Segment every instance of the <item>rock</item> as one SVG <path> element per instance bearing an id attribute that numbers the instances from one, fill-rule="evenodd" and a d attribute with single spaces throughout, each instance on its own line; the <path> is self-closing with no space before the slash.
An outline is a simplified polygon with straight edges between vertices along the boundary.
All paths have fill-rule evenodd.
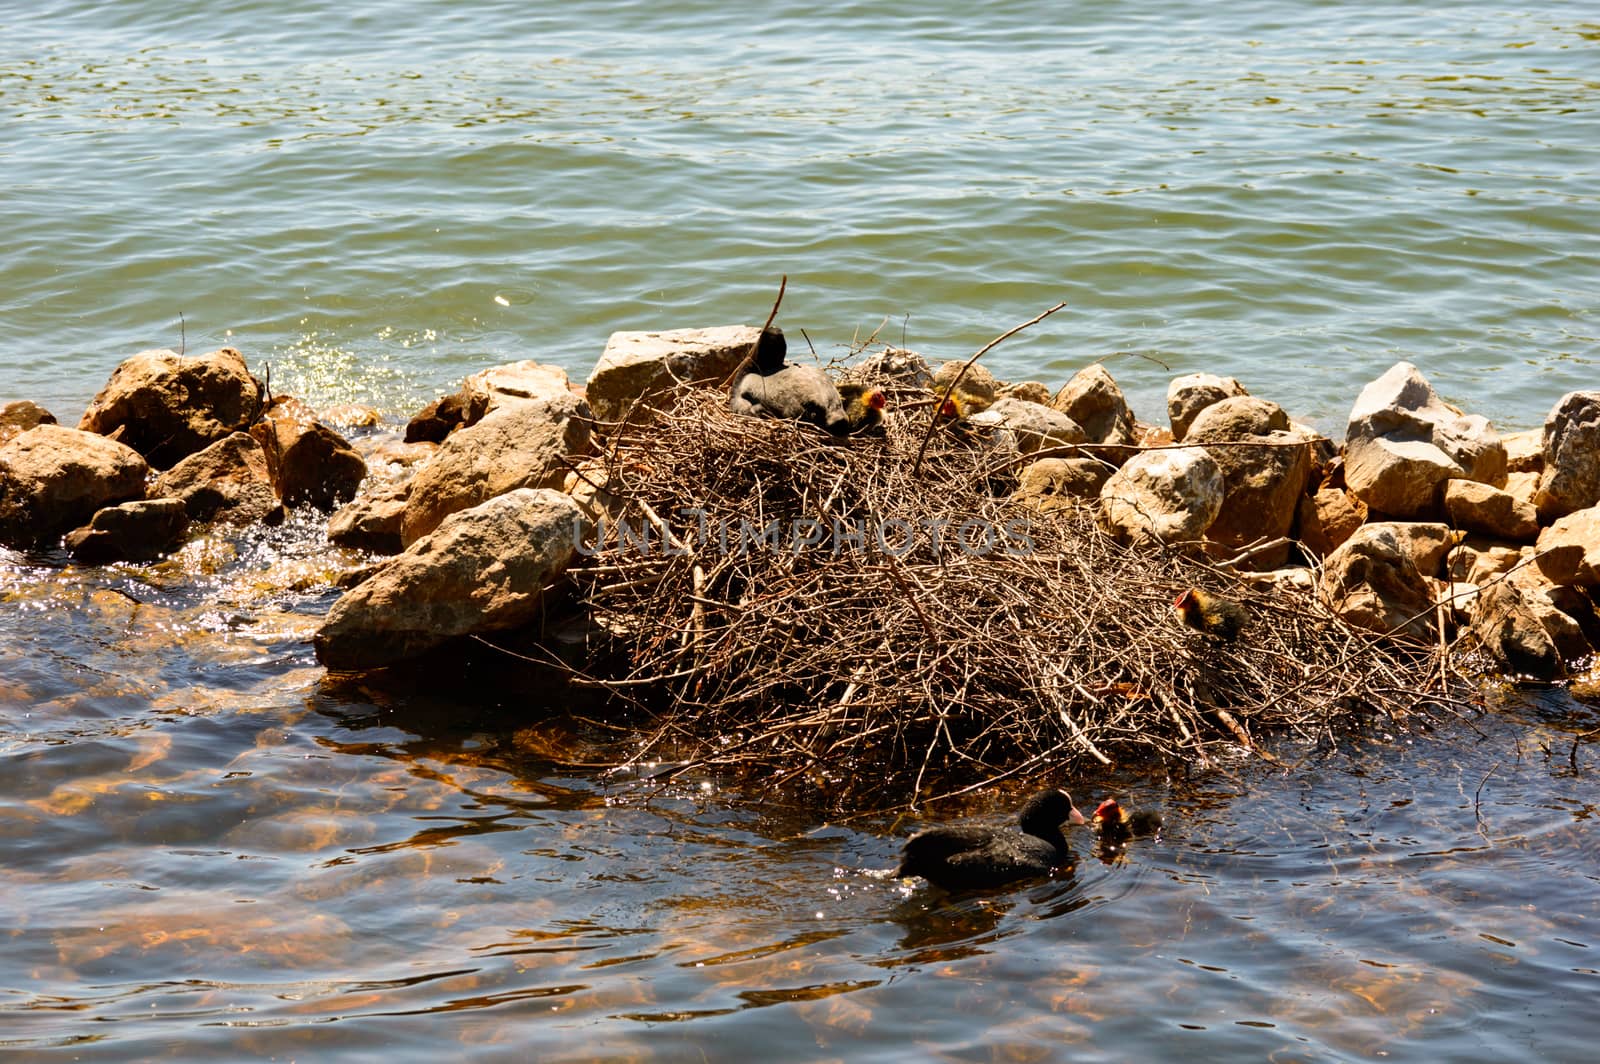
<path id="1" fill-rule="evenodd" d="M 1290 566 L 1258 573 L 1241 573 L 1240 576 L 1256 587 L 1268 590 L 1288 591 L 1299 594 L 1312 595 L 1316 588 L 1315 575 L 1311 569 L 1301 566 Z"/>
<path id="2" fill-rule="evenodd" d="M 1540 533 L 1535 546 L 1538 553 L 1537 567 L 1553 585 L 1592 587 L 1600 583 L 1600 505 L 1564 515 Z"/>
<path id="3" fill-rule="evenodd" d="M 1196 373 L 1175 378 L 1168 384 L 1167 405 L 1172 434 L 1175 441 L 1182 441 L 1195 417 L 1207 407 L 1226 398 L 1249 395 L 1236 379 L 1205 373 Z"/>
<path id="4" fill-rule="evenodd" d="M 1310 495 L 1303 495 L 1298 502 L 1296 538 L 1315 557 L 1324 557 L 1348 539 L 1367 519 L 1368 511 L 1367 506 L 1346 489 L 1325 487 Z"/>
<path id="5" fill-rule="evenodd" d="M 1479 537 L 1470 537 L 1447 554 L 1446 575 L 1451 580 L 1480 586 L 1509 571 L 1519 564 L 1524 556 L 1521 548 L 1514 544 L 1501 543 Z"/>
<path id="6" fill-rule="evenodd" d="M 1079 424 L 1090 442 L 1118 445 L 1131 445 L 1134 441 L 1134 420 L 1121 390 L 1111 375 L 1101 363 L 1093 363 L 1077 373 L 1050 402 L 1052 406 Z"/>
<path id="7" fill-rule="evenodd" d="M 233 432 L 247 430 L 261 408 L 263 387 L 249 372 L 241 353 L 234 348 L 224 348 L 202 355 L 183 357 L 169 350 L 148 350 L 135 355 L 120 364 L 97 396 L 91 401 L 78 426 L 81 430 L 106 435 L 116 433 L 119 440 L 138 451 L 157 469 L 164 469 Z"/>
<path id="8" fill-rule="evenodd" d="M 391 488 L 360 497 L 336 511 L 329 520 L 327 534 L 330 542 L 338 546 L 386 555 L 398 554 L 403 550 L 402 529 L 408 493 L 407 487 Z"/>
<path id="9" fill-rule="evenodd" d="M 1468 531 L 1502 539 L 1522 541 L 1533 540 L 1539 533 L 1536 513 L 1531 503 L 1521 502 L 1504 490 L 1474 481 L 1453 479 L 1446 482 L 1444 489 L 1444 503 L 1446 514 L 1454 526 Z"/>
<path id="10" fill-rule="evenodd" d="M 1541 473 L 1543 468 L 1543 428 L 1537 428 L 1502 435 L 1501 440 L 1506 449 L 1508 474 L 1523 473 Z"/>
<path id="11" fill-rule="evenodd" d="M 469 394 L 481 394 L 487 397 L 488 403 L 485 415 L 509 403 L 521 400 L 555 401 L 574 390 L 565 369 L 531 360 L 522 360 L 489 368 L 466 377 L 462 391 Z"/>
<path id="12" fill-rule="evenodd" d="M 1547 419 L 1542 434 L 1543 471 L 1534 501 L 1541 520 L 1546 522 L 1600 503 L 1600 391 L 1569 392 L 1554 407 Z"/>
<path id="13" fill-rule="evenodd" d="M 56 424 L 56 418 L 47 410 L 38 404 L 28 400 L 20 400 L 0 405 L 0 445 L 26 431 L 42 424 Z"/>
<path id="14" fill-rule="evenodd" d="M 64 539 L 64 547 L 80 562 L 98 564 L 121 560 L 134 561 L 150 561 L 174 549 L 182 543 L 189 521 L 183 501 L 175 498 L 154 498 L 127 502 L 98 510 L 87 525 L 69 532 Z"/>
<path id="15" fill-rule="evenodd" d="M 1097 500 L 1106 481 L 1115 468 L 1092 457 L 1041 458 L 1024 467 L 1019 474 L 1019 487 L 1011 497 L 1013 501 L 1042 512 L 1073 505 L 1079 500 Z"/>
<path id="16" fill-rule="evenodd" d="M 626 502 L 624 497 L 615 493 L 606 472 L 606 462 L 597 458 L 592 458 L 584 461 L 566 475 L 562 490 L 574 499 L 589 520 L 597 525 L 613 523 L 621 514 Z"/>
<path id="17" fill-rule="evenodd" d="M 375 468 L 387 467 L 392 474 L 408 469 L 432 458 L 438 452 L 438 443 L 423 441 L 409 443 L 394 435 L 383 434 L 375 436 L 368 436 L 351 441 L 361 455 L 371 471 Z"/>
<path id="18" fill-rule="evenodd" d="M 1505 448 L 1486 419 L 1476 415 L 1466 416 L 1443 402 L 1413 364 L 1401 361 L 1363 389 L 1352 409 L 1347 428 L 1346 483 L 1373 511 L 1397 517 L 1430 517 L 1440 512 L 1442 483 L 1458 477 L 1501 487 L 1507 481 Z"/>
<path id="19" fill-rule="evenodd" d="M 1049 388 L 1040 381 L 1024 381 L 1004 385 L 999 390 L 999 398 L 1012 398 L 1050 406 L 1052 398 Z"/>
<path id="20" fill-rule="evenodd" d="M 278 507 L 278 500 L 272 487 L 265 454 L 253 436 L 240 432 L 231 434 L 179 462 L 156 479 L 150 490 L 151 497 L 176 498 L 184 504 L 188 520 L 196 522 L 219 521 L 236 525 L 246 525 L 264 519 Z"/>
<path id="21" fill-rule="evenodd" d="M 718 386 L 734 372 L 752 350 L 761 333 L 759 328 L 748 326 L 727 326 L 703 329 L 687 329 L 658 332 L 613 332 L 601 357 L 587 381 L 586 396 L 595 418 L 602 422 L 620 422 L 637 402 L 647 406 L 680 384 L 699 383 Z"/>
<path id="22" fill-rule="evenodd" d="M 134 449 L 103 436 L 51 424 L 41 424 L 0 445 L 0 544 L 24 548 L 47 544 L 66 531 L 88 521 L 100 508 L 143 497 L 148 465 Z"/>
<path id="23" fill-rule="evenodd" d="M 1159 541 L 1168 543 L 1198 541 L 1220 511 L 1226 486 L 1220 466 L 1201 448 L 1182 448 L 1170 450 L 1144 451 L 1133 456 L 1107 480 L 1101 492 L 1101 523 L 1112 535 L 1125 542 Z"/>
<path id="24" fill-rule="evenodd" d="M 263 411 L 263 416 L 251 429 L 251 434 L 262 447 L 275 491 L 282 502 L 289 507 L 307 504 L 326 512 L 353 498 L 366 474 L 365 462 L 343 437 L 317 420 L 306 405 L 296 400 L 280 397 Z"/>
<path id="25" fill-rule="evenodd" d="M 451 514 L 432 532 L 411 545 L 337 600 L 313 640 L 318 658 L 330 670 L 347 671 L 378 668 L 422 652 L 457 637 L 519 627 L 539 618 L 545 588 L 569 567 L 581 538 L 591 531 L 576 503 L 558 491 L 523 488 L 504 493 L 468 510 Z"/>
<path id="26" fill-rule="evenodd" d="M 1509 672 L 1542 680 L 1556 679 L 1565 674 L 1567 661 L 1575 662 L 1591 653 L 1592 648 L 1579 623 L 1555 605 L 1548 592 L 1533 583 L 1518 579 L 1523 569 L 1506 580 L 1490 584 L 1481 591 L 1474 605 L 1471 633 L 1490 655 Z"/>
<path id="27" fill-rule="evenodd" d="M 1221 508 L 1205 533 L 1208 553 L 1226 559 L 1251 546 L 1288 537 L 1311 474 L 1311 448 L 1308 439 L 1288 431 L 1289 420 L 1280 407 L 1264 400 L 1246 396 L 1227 398 L 1205 408 L 1190 424 L 1184 442 L 1198 446 L 1215 443 L 1228 445 L 1206 449 L 1224 476 L 1224 494 Z M 1286 564 L 1290 547 L 1287 543 L 1254 555 L 1245 564 L 1254 569 L 1274 569 Z M 1259 447 L 1238 446 L 1250 442 L 1260 443 Z"/>
<path id="28" fill-rule="evenodd" d="M 1152 425 L 1136 421 L 1134 429 L 1135 439 L 1135 445 L 1141 448 L 1147 448 L 1169 446 L 1176 442 L 1174 437 L 1169 428 Z"/>
<path id="29" fill-rule="evenodd" d="M 1318 590 L 1325 604 L 1350 624 L 1380 632 L 1397 631 L 1427 642 L 1437 638 L 1433 591 L 1428 579 L 1436 570 L 1450 537 L 1443 525 L 1411 526 L 1391 521 L 1365 525 L 1325 558 Z M 1437 551 L 1430 567 L 1419 567 L 1417 559 L 1428 555 L 1420 547 L 1434 539 L 1436 529 Z"/>
<path id="30" fill-rule="evenodd" d="M 941 364 L 934 374 L 932 388 L 935 398 L 942 396 L 951 383 L 960 375 L 953 394 L 962 400 L 963 409 L 970 413 L 981 412 L 995 403 L 998 397 L 998 383 L 988 369 L 976 362 L 961 373 L 966 360 L 951 360 Z"/>
<path id="31" fill-rule="evenodd" d="M 488 393 L 463 390 L 457 393 L 434 400 L 423 408 L 408 421 L 404 436 L 405 443 L 441 442 L 456 429 L 477 423 L 488 412 L 489 398 Z"/>
<path id="32" fill-rule="evenodd" d="M 999 399 L 986 409 L 967 419 L 971 425 L 994 429 L 1007 434 L 1007 439 L 1013 441 L 1017 450 L 1025 454 L 1044 448 L 1084 443 L 1086 438 L 1082 428 L 1070 418 L 1048 406 L 1016 399 Z"/>
<path id="33" fill-rule="evenodd" d="M 375 407 L 352 403 L 344 403 L 332 406 L 321 412 L 320 420 L 338 430 L 366 429 L 377 428 L 383 423 L 383 416 Z"/>
<path id="34" fill-rule="evenodd" d="M 899 384 L 911 389 L 932 390 L 933 374 L 927 361 L 919 353 L 906 349 L 887 347 L 863 360 L 855 369 L 853 376 L 863 380 Z"/>
<path id="35" fill-rule="evenodd" d="M 429 463 L 420 469 L 413 480 L 402 529 L 402 542 L 408 545 L 434 530 L 447 515 L 475 506 L 492 497 L 523 487 L 560 489 L 569 470 L 565 460 L 583 456 L 590 445 L 589 408 L 581 399 L 568 392 L 547 400 L 526 400 L 499 408 L 472 427 L 452 433 Z"/>

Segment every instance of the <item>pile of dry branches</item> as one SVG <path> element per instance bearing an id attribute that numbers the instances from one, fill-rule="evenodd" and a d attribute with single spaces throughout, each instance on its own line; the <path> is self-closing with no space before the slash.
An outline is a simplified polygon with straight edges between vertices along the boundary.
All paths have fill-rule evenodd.
<path id="1" fill-rule="evenodd" d="M 587 677 L 652 713 L 658 726 L 640 756 L 762 771 L 778 783 L 809 781 L 843 803 L 905 801 L 1007 777 L 1040 775 L 1085 757 L 1105 762 L 1137 754 L 1192 758 L 1218 742 L 1249 747 L 1260 728 L 1287 728 L 1317 738 L 1352 716 L 1403 715 L 1432 698 L 1423 689 L 1447 672 L 1430 652 L 1350 628 L 1303 595 L 1251 590 L 1226 572 L 1174 553 L 1124 548 L 1099 530 L 1088 508 L 1039 513 L 1008 502 L 1019 461 L 981 438 L 938 427 L 919 470 L 912 468 L 930 423 L 927 409 L 892 416 L 883 435 L 834 440 L 805 425 L 732 416 L 720 390 L 687 390 L 650 424 L 615 430 L 603 469 L 621 510 L 573 575 L 596 619 L 613 635 L 608 659 L 596 653 Z M 1182 626 L 1170 607 L 1175 594 L 1189 585 L 1221 592 L 1245 605 L 1251 619 L 1237 643 L 1222 643 Z"/>

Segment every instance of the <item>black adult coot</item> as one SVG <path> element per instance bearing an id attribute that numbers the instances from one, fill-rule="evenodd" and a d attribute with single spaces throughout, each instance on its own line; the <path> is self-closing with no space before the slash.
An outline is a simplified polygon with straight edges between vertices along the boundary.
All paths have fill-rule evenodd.
<path id="1" fill-rule="evenodd" d="M 805 421 L 836 435 L 849 434 L 851 424 L 836 386 L 821 369 L 785 363 L 787 345 L 780 328 L 768 327 L 760 336 L 752 366 L 733 383 L 729 399 L 729 410 L 740 415 Z"/>
<path id="2" fill-rule="evenodd" d="M 1021 879 L 1041 876 L 1072 862 L 1072 854 L 1060 826 L 1064 823 L 1085 824 L 1085 819 L 1064 790 L 1049 790 L 1033 795 L 1018 812 L 1018 827 L 956 826 L 931 828 L 914 834 L 905 842 L 897 876 L 919 876 L 947 890 L 977 889 L 1000 886 Z"/>

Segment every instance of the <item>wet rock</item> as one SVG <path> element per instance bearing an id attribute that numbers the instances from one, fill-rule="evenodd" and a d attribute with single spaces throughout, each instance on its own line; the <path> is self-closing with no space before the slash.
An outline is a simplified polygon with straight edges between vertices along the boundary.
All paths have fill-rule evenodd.
<path id="1" fill-rule="evenodd" d="M 351 441 L 371 470 L 386 466 L 391 474 L 412 468 L 433 457 L 437 452 L 439 444 L 425 441 L 405 442 L 397 436 L 385 434 Z"/>
<path id="2" fill-rule="evenodd" d="M 63 546 L 80 562 L 98 564 L 116 561 L 151 561 L 181 545 L 189 523 L 184 503 L 176 498 L 154 498 L 127 502 L 98 510 L 87 525 L 73 530 L 66 535 Z"/>
<path id="3" fill-rule="evenodd" d="M 264 519 L 278 507 L 278 500 L 272 487 L 265 454 L 258 442 L 250 435 L 241 432 L 231 434 L 181 461 L 159 476 L 150 489 L 151 497 L 180 499 L 191 522 L 219 521 L 235 525 L 246 525 Z"/>
<path id="4" fill-rule="evenodd" d="M 1145 451 L 1133 456 L 1106 482 L 1101 492 L 1101 523 L 1112 535 L 1126 542 L 1159 541 L 1169 543 L 1198 541 L 1221 509 L 1225 487 L 1222 471 L 1214 459 L 1201 448 L 1182 448 L 1169 450 Z"/>
<path id="5" fill-rule="evenodd" d="M 1084 443 L 1087 439 L 1083 430 L 1075 421 L 1051 407 L 1016 399 L 997 400 L 986 409 L 967 419 L 972 425 L 996 430 L 1007 435 L 999 439 L 1011 442 L 1020 453 L 1027 454 L 1044 448 Z"/>
<path id="6" fill-rule="evenodd" d="M 1131 445 L 1134 441 L 1134 420 L 1121 389 L 1102 364 L 1094 363 L 1079 371 L 1051 401 L 1051 405 L 1080 425 L 1090 442 L 1118 445 Z"/>
<path id="7" fill-rule="evenodd" d="M 1362 526 L 1344 543 L 1325 558 L 1318 589 L 1322 599 L 1331 610 L 1353 625 L 1379 632 L 1397 631 L 1427 642 L 1437 638 L 1433 594 L 1429 579 L 1437 570 L 1450 541 L 1448 529 L 1441 525 L 1412 525 L 1396 522 L 1381 522 Z"/>
<path id="8" fill-rule="evenodd" d="M 307 504 L 326 512 L 353 498 L 366 474 L 366 463 L 342 436 L 317 420 L 309 408 L 297 400 L 286 397 L 274 400 L 263 412 L 263 416 L 251 429 L 251 434 L 262 447 L 275 491 L 284 504 L 291 507 Z"/>
<path id="9" fill-rule="evenodd" d="M 999 389 L 998 398 L 1010 398 L 1047 405 L 1051 405 L 1052 397 L 1050 390 L 1046 385 L 1038 381 L 1023 381 L 1004 385 Z"/>
<path id="10" fill-rule="evenodd" d="M 613 332 L 601 357 L 587 380 L 586 396 L 595 418 L 602 422 L 620 422 L 636 403 L 650 404 L 682 383 L 722 384 L 753 350 L 761 329 L 750 326 L 725 326 L 705 329 L 686 329 L 657 332 Z"/>
<path id="11" fill-rule="evenodd" d="M 1539 532 L 1536 512 L 1529 502 L 1521 502 L 1507 491 L 1474 481 L 1453 479 L 1446 482 L 1443 495 L 1446 514 L 1453 525 L 1467 531 L 1502 539 L 1523 541 L 1532 540 Z"/>
<path id="12" fill-rule="evenodd" d="M 590 448 L 589 406 L 568 391 L 544 400 L 524 400 L 498 409 L 473 426 L 453 433 L 413 479 L 401 539 L 408 546 L 435 529 L 446 516 L 477 505 L 490 498 L 522 487 L 561 489 L 569 467 L 568 462 L 582 457 Z"/>
<path id="13" fill-rule="evenodd" d="M 409 488 L 399 487 L 379 491 L 360 497 L 336 511 L 329 520 L 327 531 L 329 541 L 338 546 L 386 555 L 398 554 L 403 550 L 402 529 Z"/>
<path id="14" fill-rule="evenodd" d="M 952 360 L 942 363 L 934 373 L 932 388 L 935 397 L 942 396 L 951 383 L 959 379 L 952 394 L 960 400 L 963 410 L 969 413 L 982 412 L 998 400 L 998 383 L 990 371 L 980 363 L 975 363 L 961 372 L 966 360 Z"/>
<path id="15" fill-rule="evenodd" d="M 1013 501 L 1042 512 L 1073 505 L 1080 501 L 1097 500 L 1106 481 L 1114 470 L 1113 466 L 1093 458 L 1041 458 L 1024 467 L 1019 474 L 1019 486 L 1012 496 Z"/>
<path id="16" fill-rule="evenodd" d="M 1205 534 L 1208 552 L 1218 557 L 1229 558 L 1250 546 L 1288 537 L 1311 474 L 1311 448 L 1307 438 L 1288 431 L 1289 419 L 1276 404 L 1248 396 L 1227 398 L 1205 408 L 1190 424 L 1184 442 L 1197 445 L 1226 444 L 1206 449 L 1221 470 L 1224 481 L 1223 502 Z M 1290 547 L 1288 543 L 1259 553 L 1243 564 L 1253 569 L 1275 569 L 1286 563 Z M 1239 446 L 1254 442 L 1261 446 Z"/>
<path id="17" fill-rule="evenodd" d="M 1590 587 L 1600 584 L 1600 505 L 1568 514 L 1558 519 L 1539 534 L 1535 545 L 1538 553 L 1537 567 L 1551 583 L 1560 586 L 1572 585 Z"/>
<path id="18" fill-rule="evenodd" d="M 1502 435 L 1501 440 L 1506 449 L 1508 474 L 1523 473 L 1541 473 L 1543 468 L 1543 428 L 1537 428 Z"/>
<path id="19" fill-rule="evenodd" d="M 47 410 L 38 404 L 28 400 L 20 400 L 0 405 L 0 445 L 26 431 L 42 424 L 56 424 L 56 418 Z"/>
<path id="20" fill-rule="evenodd" d="M 153 468 L 164 469 L 233 432 L 247 430 L 260 409 L 263 397 L 262 384 L 249 372 L 241 352 L 232 348 L 223 348 L 206 354 L 185 357 L 169 350 L 146 350 L 123 361 L 88 407 L 78 425 L 81 430 L 114 437 L 143 454 Z"/>
<path id="21" fill-rule="evenodd" d="M 524 488 L 507 492 L 468 510 L 449 515 L 431 534 L 419 539 L 337 600 L 313 640 L 319 661 L 331 670 L 356 671 L 389 665 L 458 637 L 518 627 L 538 619 L 545 590 L 573 561 L 579 537 L 589 534 L 588 524 L 575 501 L 557 491 Z"/>
<path id="22" fill-rule="evenodd" d="M 383 423 L 383 415 L 374 407 L 352 403 L 345 403 L 332 406 L 321 412 L 320 420 L 337 430 L 342 431 L 377 428 Z"/>
<path id="23" fill-rule="evenodd" d="M 1541 520 L 1548 522 L 1565 515 L 1600 503 L 1600 390 L 1567 393 L 1555 406 L 1546 420 L 1542 435 L 1543 470 L 1535 502 Z"/>
<path id="24" fill-rule="evenodd" d="M 1236 379 L 1205 373 L 1196 373 L 1175 378 L 1169 384 L 1166 400 L 1172 434 L 1176 441 L 1184 440 L 1191 423 L 1205 408 L 1227 398 L 1249 395 Z"/>
<path id="25" fill-rule="evenodd" d="M 917 352 L 906 349 L 889 347 L 870 355 L 857 366 L 854 375 L 864 380 L 899 384 L 907 388 L 932 390 L 933 375 L 928 362 Z"/>
<path id="26" fill-rule="evenodd" d="M 1484 649 L 1508 672 L 1546 681 L 1564 676 L 1569 662 L 1576 662 L 1593 652 L 1579 622 L 1556 605 L 1551 590 L 1541 586 L 1536 579 L 1524 578 L 1525 568 L 1482 589 L 1474 605 L 1471 632 Z"/>
<path id="27" fill-rule="evenodd" d="M 1414 365 L 1401 361 L 1363 389 L 1352 409 L 1347 428 L 1346 483 L 1373 511 L 1397 517 L 1429 517 L 1441 513 L 1441 486 L 1449 479 L 1462 478 L 1502 487 L 1506 481 L 1506 449 L 1486 419 L 1476 415 L 1465 415 L 1442 401 Z"/>
<path id="28" fill-rule="evenodd" d="M 1367 520 L 1368 508 L 1358 498 L 1344 488 L 1324 487 L 1313 494 L 1302 496 L 1298 503 L 1296 537 L 1306 550 L 1318 557 L 1324 557 L 1348 539 Z"/>
<path id="29" fill-rule="evenodd" d="M 135 450 L 103 436 L 47 423 L 24 432 L 0 446 L 0 543 L 15 547 L 33 547 L 53 542 L 62 533 L 88 521 L 100 508 L 143 497 L 148 465 Z"/>
<path id="30" fill-rule="evenodd" d="M 440 443 L 455 429 L 474 425 L 488 412 L 489 398 L 487 392 L 463 391 L 434 400 L 423 408 L 408 421 L 404 436 L 405 443 L 429 442 Z"/>

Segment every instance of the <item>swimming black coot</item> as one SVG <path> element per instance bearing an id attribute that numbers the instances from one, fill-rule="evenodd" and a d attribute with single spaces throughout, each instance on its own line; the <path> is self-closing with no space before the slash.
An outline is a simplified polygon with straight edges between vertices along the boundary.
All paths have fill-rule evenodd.
<path id="1" fill-rule="evenodd" d="M 930 828 L 912 835 L 904 845 L 897 876 L 919 876 L 948 890 L 975 889 L 1000 886 L 1017 880 L 1045 875 L 1072 862 L 1072 854 L 1060 826 L 1065 822 L 1083 825 L 1086 821 L 1066 792 L 1052 789 L 1033 795 L 1018 812 L 1018 827 L 993 827 L 970 825 Z"/>

